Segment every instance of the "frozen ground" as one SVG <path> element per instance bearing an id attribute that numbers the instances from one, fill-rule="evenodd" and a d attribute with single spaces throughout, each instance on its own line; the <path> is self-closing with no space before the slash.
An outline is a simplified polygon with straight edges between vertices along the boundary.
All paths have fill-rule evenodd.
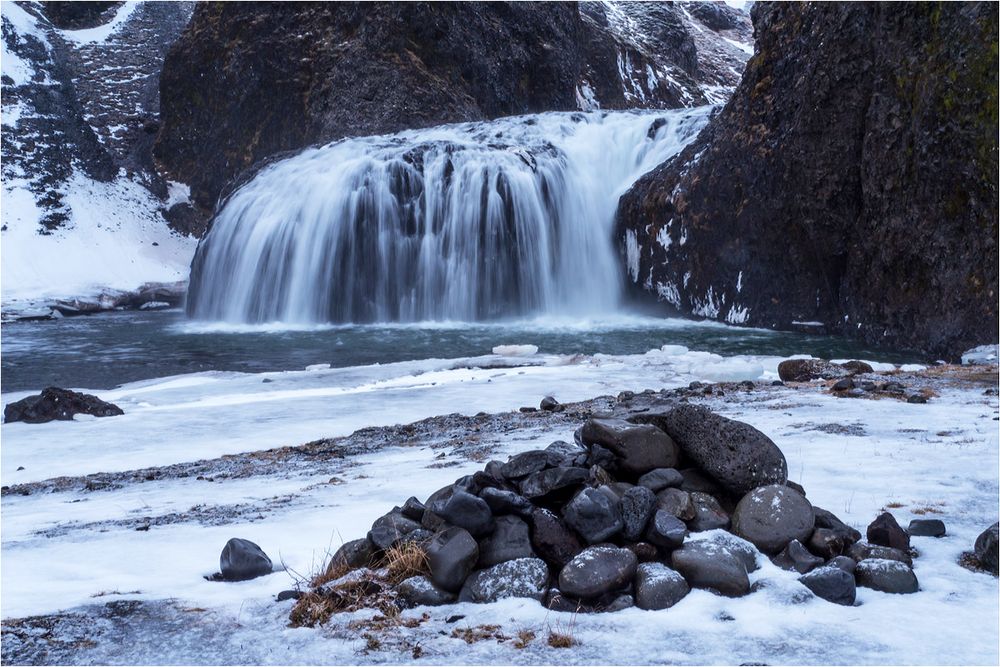
<path id="1" fill-rule="evenodd" d="M 213 372 L 138 383 L 98 394 L 123 406 L 125 416 L 39 425 L 3 424 L 3 592 L 4 662 L 143 663 L 409 663 L 418 645 L 421 663 L 736 663 L 997 664 L 999 588 L 995 577 L 962 569 L 956 562 L 980 531 L 997 520 L 998 482 L 996 368 L 941 377 L 932 370 L 898 374 L 905 385 L 933 389 L 938 395 L 926 404 L 833 397 L 822 384 L 771 388 L 778 358 L 728 358 L 671 348 L 625 357 L 500 356 L 255 375 Z M 943 539 L 914 538 L 920 593 L 899 597 L 859 588 L 859 605 L 850 609 L 815 600 L 796 606 L 763 592 L 733 600 L 696 590 L 671 610 L 588 616 L 549 612 L 532 601 L 510 600 L 490 605 L 457 605 L 406 612 L 418 624 L 384 632 L 378 649 L 368 647 L 361 613 L 316 630 L 287 628 L 290 602 L 274 603 L 274 596 L 314 570 L 327 551 L 364 534 L 374 519 L 412 494 L 421 498 L 493 458 L 568 438 L 589 410 L 631 406 L 607 397 L 575 405 L 563 413 L 481 415 L 535 404 L 547 393 L 567 403 L 599 395 L 683 386 L 694 380 L 738 380 L 760 379 L 757 389 L 695 398 L 725 415 L 749 422 L 772 437 L 787 456 L 790 478 L 804 485 L 811 501 L 862 529 L 887 504 L 903 525 L 924 511 L 947 522 L 948 535 Z M 233 535 L 254 540 L 289 571 L 242 583 L 210 583 L 222 545 Z M 522 650 L 495 638 L 467 645 L 451 631 L 494 623 L 506 637 L 530 629 L 537 637 Z M 351 437 L 294 447 L 315 439 L 349 434 L 359 427 L 400 424 L 447 412 L 464 414 L 407 427 L 365 430 Z M 571 649 L 552 649 L 544 642 L 551 629 L 571 634 L 578 643 Z M 767 564 L 751 578 L 792 576 Z"/>

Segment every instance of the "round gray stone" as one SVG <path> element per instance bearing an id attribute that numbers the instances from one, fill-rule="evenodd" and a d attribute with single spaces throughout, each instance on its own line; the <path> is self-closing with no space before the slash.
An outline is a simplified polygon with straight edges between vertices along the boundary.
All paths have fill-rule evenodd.
<path id="1" fill-rule="evenodd" d="M 818 597 L 832 603 L 849 606 L 854 604 L 856 597 L 856 585 L 855 578 L 852 573 L 838 567 L 828 565 L 812 570 L 797 579 Z"/>
<path id="2" fill-rule="evenodd" d="M 623 525 L 619 501 L 613 492 L 599 489 L 587 488 L 578 493 L 563 509 L 563 517 L 567 525 L 574 529 L 590 544 L 602 542 L 621 532 Z"/>
<path id="3" fill-rule="evenodd" d="M 686 523 L 692 532 L 699 532 L 717 529 L 728 529 L 731 522 L 730 518 L 716 498 L 708 494 L 700 492 L 691 492 L 690 496 L 696 515 Z"/>
<path id="4" fill-rule="evenodd" d="M 549 581 L 549 570 L 545 562 L 537 558 L 522 558 L 505 562 L 475 572 L 467 579 L 459 597 L 460 601 L 487 603 L 504 598 L 517 597 L 530 598 L 541 602 L 545 597 Z"/>
<path id="5" fill-rule="evenodd" d="M 635 605 L 642 609 L 653 610 L 665 609 L 673 606 L 689 593 L 690 587 L 681 574 L 661 563 L 641 563 L 637 568 L 635 580 Z"/>
<path id="6" fill-rule="evenodd" d="M 453 526 L 434 536 L 427 548 L 427 556 L 431 580 L 438 586 L 448 591 L 456 592 L 460 590 L 465 580 L 473 568 L 479 557 L 479 549 L 475 540 L 467 530 Z"/>
<path id="7" fill-rule="evenodd" d="M 750 586 L 747 570 L 741 558 L 723 544 L 712 540 L 700 540 L 688 542 L 671 554 L 671 563 L 674 569 L 678 571 L 692 587 L 707 589 L 725 596 L 736 597 L 745 595 L 749 592 Z"/>
<path id="8" fill-rule="evenodd" d="M 453 603 L 458 599 L 456 595 L 437 586 L 427 576 L 419 575 L 407 579 L 401 582 L 396 589 L 400 599 L 409 607 L 418 606 L 436 606 Z"/>
<path id="9" fill-rule="evenodd" d="M 919 584 L 916 576 L 912 569 L 904 563 L 894 560 L 869 558 L 859 562 L 855 570 L 857 585 L 888 593 L 901 594 L 916 593 L 919 589 Z"/>
<path id="10" fill-rule="evenodd" d="M 630 550 L 609 546 L 593 546 L 584 550 L 567 563 L 559 574 L 559 589 L 566 595 L 578 598 L 594 598 L 624 587 L 632 580 L 638 564 L 636 555 Z"/>
<path id="11" fill-rule="evenodd" d="M 238 538 L 232 538 L 225 545 L 220 555 L 220 568 L 223 579 L 230 581 L 239 581 L 251 579 L 272 573 L 273 568 L 271 560 L 257 544 L 249 540 Z"/>
<path id="12" fill-rule="evenodd" d="M 763 552 L 773 554 L 780 552 L 791 540 L 796 539 L 802 542 L 809 538 L 814 528 L 814 517 L 811 505 L 802 495 L 782 484 L 775 484 L 758 488 L 745 495 L 737 505 L 732 516 L 732 529 L 733 533 L 748 540 Z"/>

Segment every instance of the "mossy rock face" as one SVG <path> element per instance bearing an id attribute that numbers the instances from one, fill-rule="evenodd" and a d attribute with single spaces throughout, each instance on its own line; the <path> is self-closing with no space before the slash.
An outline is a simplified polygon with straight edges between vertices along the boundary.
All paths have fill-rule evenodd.
<path id="1" fill-rule="evenodd" d="M 993 7 L 980 3 L 914 3 L 893 6 L 873 3 L 760 3 L 753 10 L 757 49 L 733 98 L 692 144 L 676 157 L 639 180 L 620 200 L 617 224 L 619 239 L 631 233 L 640 250 L 635 293 L 649 293 L 675 311 L 745 325 L 792 328 L 794 322 L 822 322 L 828 329 L 878 344 L 914 349 L 951 361 L 976 344 L 997 339 L 997 161 L 997 15 Z"/>

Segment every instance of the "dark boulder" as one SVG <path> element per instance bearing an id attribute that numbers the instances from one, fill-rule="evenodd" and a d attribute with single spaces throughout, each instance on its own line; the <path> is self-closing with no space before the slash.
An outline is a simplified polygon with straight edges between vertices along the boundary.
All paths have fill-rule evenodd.
<path id="1" fill-rule="evenodd" d="M 635 579 L 635 605 L 642 609 L 651 610 L 665 609 L 673 606 L 689 593 L 690 587 L 681 574 L 661 563 L 642 563 L 637 568 Z"/>
<path id="2" fill-rule="evenodd" d="M 859 531 L 847 525 L 832 513 L 827 510 L 814 506 L 815 526 L 819 528 L 832 530 L 837 536 L 841 537 L 846 548 L 860 540 L 862 536 Z"/>
<path id="3" fill-rule="evenodd" d="M 565 407 L 551 396 L 545 396 L 540 403 L 540 409 L 546 411 L 562 411 Z"/>
<path id="4" fill-rule="evenodd" d="M 895 560 L 879 559 L 872 558 L 860 561 L 856 567 L 855 574 L 857 585 L 877 590 L 882 592 L 899 594 L 916 593 L 919 589 L 919 584 L 915 574 L 911 568 L 904 563 Z"/>
<path id="5" fill-rule="evenodd" d="M 468 577 L 458 599 L 464 602 L 489 603 L 504 598 L 516 597 L 521 598 L 530 598 L 542 602 L 545 597 L 549 581 L 549 570 L 545 562 L 537 558 L 528 557 L 503 562 L 488 568 L 477 571 Z"/>
<path id="6" fill-rule="evenodd" d="M 986 530 L 977 537 L 974 547 L 974 553 L 982 568 L 993 573 L 994 575 L 998 575 L 998 560 L 1000 560 L 1000 523 L 996 523 Z"/>
<path id="7" fill-rule="evenodd" d="M 854 604 L 856 597 L 856 583 L 853 574 L 840 568 L 831 566 L 823 566 L 799 577 L 799 581 L 820 598 L 836 604 L 850 606 Z"/>
<path id="8" fill-rule="evenodd" d="M 649 521 L 645 536 L 646 541 L 664 550 L 670 550 L 678 548 L 682 545 L 687 534 L 686 525 L 678 518 L 666 511 L 659 509 L 654 512 L 652 519 Z"/>
<path id="9" fill-rule="evenodd" d="M 889 512 L 883 512 L 867 527 L 867 540 L 871 544 L 893 548 L 905 551 L 909 551 L 909 536 L 899 525 L 894 517 Z"/>
<path id="10" fill-rule="evenodd" d="M 487 567 L 510 560 L 535 557 L 531 544 L 528 525 L 521 519 L 514 516 L 506 515 L 497 518 L 495 530 L 479 542 L 479 556 L 477 567 L 482 568 Z"/>
<path id="11" fill-rule="evenodd" d="M 575 533 L 567 527 L 561 519 L 549 510 L 536 507 L 531 516 L 532 527 L 531 536 L 532 545 L 537 554 L 556 568 L 561 568 L 583 549 L 583 546 Z"/>
<path id="12" fill-rule="evenodd" d="M 581 436 L 585 445 L 599 445 L 614 453 L 617 471 L 623 475 L 635 478 L 658 468 L 670 468 L 675 466 L 678 461 L 678 449 L 671 437 L 655 426 L 648 424 L 634 424 L 623 420 L 601 419 L 592 418 L 585 423 L 582 429 Z"/>
<path id="13" fill-rule="evenodd" d="M 727 597 L 737 597 L 745 595 L 749 592 L 750 586 L 747 569 L 742 559 L 721 543 L 708 540 L 700 540 L 688 542 L 671 554 L 671 564 L 692 587 L 707 589 Z"/>
<path id="14" fill-rule="evenodd" d="M 43 423 L 55 420 L 72 420 L 76 414 L 86 414 L 98 417 L 105 417 L 123 415 L 123 411 L 116 405 L 103 401 L 95 396 L 49 386 L 37 395 L 27 397 L 7 405 L 4 410 L 4 423 L 21 421 L 27 423 Z"/>
<path id="15" fill-rule="evenodd" d="M 241 581 L 251 579 L 272 573 L 273 567 L 271 560 L 257 544 L 248 540 L 240 538 L 232 538 L 225 545 L 220 556 L 220 568 L 223 579 L 229 581 Z"/>
<path id="16" fill-rule="evenodd" d="M 605 492 L 599 489 L 586 488 L 576 495 L 563 509 L 563 517 L 565 522 L 591 544 L 602 542 L 620 533 L 623 527 L 620 502 L 614 494 Z"/>
<path id="17" fill-rule="evenodd" d="M 579 553 L 563 567 L 559 575 L 559 588 L 564 594 L 583 599 L 594 598 L 622 588 L 630 583 L 636 571 L 638 563 L 635 555 L 632 551 L 611 546 L 592 546 Z"/>
<path id="18" fill-rule="evenodd" d="M 523 495 L 529 499 L 536 500 L 555 495 L 568 493 L 574 488 L 582 485 L 587 482 L 589 475 L 588 470 L 575 467 L 557 467 L 534 473 L 520 481 L 520 489 Z"/>
<path id="19" fill-rule="evenodd" d="M 657 508 L 667 512 L 677 517 L 683 521 L 688 521 L 694 519 L 696 515 L 696 508 L 689 493 L 676 488 L 667 488 L 657 494 Z"/>
<path id="20" fill-rule="evenodd" d="M 485 488 L 480 493 L 480 498 L 484 500 L 491 511 L 494 515 L 515 514 L 521 516 L 529 516 L 533 508 L 531 502 L 522 496 L 511 491 L 502 489 L 492 488 Z"/>
<path id="21" fill-rule="evenodd" d="M 690 496 L 696 515 L 686 523 L 692 532 L 698 532 L 719 529 L 728 529 L 730 525 L 730 517 L 715 498 L 711 495 L 699 492 L 691 492 Z"/>
<path id="22" fill-rule="evenodd" d="M 944 522 L 938 519 L 915 519 L 910 521 L 906 532 L 911 536 L 943 537 L 946 533 L 946 528 Z"/>
<path id="23" fill-rule="evenodd" d="M 416 497 L 412 496 L 406 500 L 401 510 L 401 514 L 406 517 L 417 522 L 421 522 L 426 508 L 424 504 L 419 501 Z"/>
<path id="24" fill-rule="evenodd" d="M 408 607 L 421 606 L 439 606 L 457 601 L 457 595 L 438 586 L 426 576 L 418 575 L 407 579 L 401 582 L 396 589 L 400 600 Z"/>
<path id="25" fill-rule="evenodd" d="M 786 570 L 798 572 L 800 574 L 804 574 L 824 564 L 824 559 L 817 557 L 812 554 L 797 540 L 791 540 L 782 552 L 772 558 L 772 562 L 779 567 Z"/>
<path id="26" fill-rule="evenodd" d="M 823 528 L 816 528 L 808 540 L 807 545 L 809 550 L 824 560 L 828 560 L 836 556 L 843 554 L 846 546 L 844 537 L 835 530 Z"/>
<path id="27" fill-rule="evenodd" d="M 664 426 L 683 453 L 732 493 L 742 495 L 759 486 L 769 484 L 784 484 L 787 477 L 787 466 L 784 456 L 771 439 L 750 425 L 720 416 L 701 406 L 682 405 L 667 413 L 664 420 Z"/>
<path id="28" fill-rule="evenodd" d="M 876 545 L 872 545 L 864 542 L 858 542 L 851 546 L 848 550 L 846 555 L 850 557 L 857 562 L 868 559 L 878 559 L 895 560 L 906 564 L 912 568 L 912 558 L 908 551 Z"/>
<path id="29" fill-rule="evenodd" d="M 814 518 L 812 507 L 806 499 L 793 490 L 783 485 L 776 484 L 758 488 L 744 496 L 738 504 L 732 516 L 732 527 L 733 533 L 749 541 L 766 553 L 778 553 L 792 540 L 806 541 L 814 530 Z"/>
<path id="30" fill-rule="evenodd" d="M 851 557 L 841 555 L 843 556 L 837 556 L 829 560 L 826 565 L 844 570 L 846 572 L 853 574 L 856 568 L 857 562 Z"/>
<path id="31" fill-rule="evenodd" d="M 376 520 L 368 534 L 368 538 L 379 550 L 386 550 L 398 543 L 408 534 L 421 528 L 421 524 L 405 517 L 401 512 L 391 512 Z"/>
<path id="32" fill-rule="evenodd" d="M 681 487 L 684 482 L 684 478 L 682 474 L 674 468 L 659 468 L 651 471 L 639 477 L 637 484 L 647 488 L 654 492 L 658 492 L 669 487 Z"/>
<path id="33" fill-rule="evenodd" d="M 475 539 L 464 529 L 457 527 L 451 527 L 435 535 L 427 548 L 427 558 L 431 579 L 435 585 L 447 591 L 458 592 L 478 560 L 479 550 Z"/>
<path id="34" fill-rule="evenodd" d="M 503 476 L 508 479 L 518 479 L 526 476 L 532 473 L 540 471 L 550 466 L 550 461 L 553 455 L 543 450 L 534 450 L 518 454 L 510 458 L 507 463 L 503 464 L 500 471 Z"/>
<path id="35" fill-rule="evenodd" d="M 659 551 L 655 546 L 648 542 L 627 543 L 625 547 L 632 551 L 636 554 L 639 563 L 651 562 L 659 560 Z"/>
<path id="36" fill-rule="evenodd" d="M 488 505 L 484 500 L 464 491 L 455 491 L 442 507 L 439 514 L 449 524 L 463 528 L 469 532 L 472 536 L 477 538 L 492 532 L 495 526 L 495 521 Z"/>
<path id="37" fill-rule="evenodd" d="M 793 359 L 779 362 L 778 371 L 780 379 L 785 382 L 806 382 L 821 379 L 828 380 L 848 377 L 860 373 L 873 373 L 872 367 L 866 363 L 859 361 L 852 361 L 841 364 L 837 364 L 819 359 Z M 853 387 L 853 381 L 849 386 L 845 385 L 839 388 L 835 385 L 834 390 L 849 389 Z"/>
<path id="38" fill-rule="evenodd" d="M 344 543 L 335 553 L 331 561 L 331 565 L 339 565 L 354 569 L 372 566 L 375 553 L 377 549 L 371 541 L 366 538 L 362 538 Z"/>
<path id="39" fill-rule="evenodd" d="M 622 494 L 620 504 L 623 527 L 623 536 L 629 540 L 636 540 L 641 537 L 657 505 L 656 497 L 650 489 L 643 486 L 637 486 L 629 489 Z"/>

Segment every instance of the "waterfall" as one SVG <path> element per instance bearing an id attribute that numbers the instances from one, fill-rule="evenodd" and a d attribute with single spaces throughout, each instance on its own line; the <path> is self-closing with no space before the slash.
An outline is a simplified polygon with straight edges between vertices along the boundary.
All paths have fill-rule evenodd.
<path id="1" fill-rule="evenodd" d="M 641 175 L 681 150 L 706 123 L 710 108 L 663 112 L 550 113 L 436 127 L 383 136 L 349 139 L 310 149 L 266 167 L 230 196 L 219 210 L 193 261 L 187 309 L 193 319 L 247 323 L 282 322 L 294 324 L 442 320 L 469 321 L 547 314 L 592 315 L 616 310 L 623 290 L 621 260 L 610 236 L 619 196 Z"/>

